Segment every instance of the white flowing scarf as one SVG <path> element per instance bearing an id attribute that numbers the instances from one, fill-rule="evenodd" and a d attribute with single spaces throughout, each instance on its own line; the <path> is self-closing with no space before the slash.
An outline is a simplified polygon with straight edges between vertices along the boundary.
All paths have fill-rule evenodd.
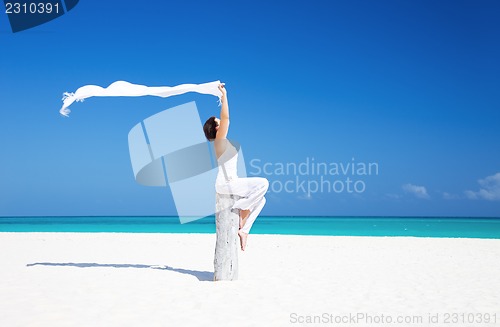
<path id="1" fill-rule="evenodd" d="M 133 96 L 133 97 L 150 95 L 164 98 L 189 92 L 195 92 L 203 94 L 213 95 L 219 97 L 219 104 L 222 94 L 218 87 L 221 81 L 217 81 L 200 84 L 183 84 L 171 87 L 167 86 L 159 87 L 150 87 L 142 85 L 133 84 L 125 81 L 116 81 L 105 88 L 94 85 L 87 85 L 79 88 L 73 93 L 64 92 L 63 100 L 63 105 L 59 112 L 68 118 L 71 111 L 68 107 L 74 102 L 82 101 L 87 98 L 97 96 Z"/>

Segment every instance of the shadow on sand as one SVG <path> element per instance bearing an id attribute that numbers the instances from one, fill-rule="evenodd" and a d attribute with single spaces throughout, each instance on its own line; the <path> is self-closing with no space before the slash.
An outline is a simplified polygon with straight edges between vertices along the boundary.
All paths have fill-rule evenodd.
<path id="1" fill-rule="evenodd" d="M 177 272 L 182 274 L 186 274 L 194 276 L 200 281 L 213 281 L 213 272 L 206 271 L 188 270 L 189 269 L 176 268 L 164 265 L 157 265 L 135 264 L 110 264 L 88 263 L 58 263 L 44 262 L 35 263 L 27 264 L 27 267 L 38 266 L 62 266 L 84 268 L 129 268 L 152 269 L 167 270 Z"/>

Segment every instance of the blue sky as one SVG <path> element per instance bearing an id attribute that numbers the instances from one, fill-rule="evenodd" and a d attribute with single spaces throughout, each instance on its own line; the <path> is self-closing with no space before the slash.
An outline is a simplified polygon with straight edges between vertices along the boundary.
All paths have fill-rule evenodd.
<path id="1" fill-rule="evenodd" d="M 130 129 L 140 121 L 162 110 L 195 100 L 203 120 L 219 112 L 216 101 L 212 96 L 188 94 L 170 98 L 93 98 L 73 105 L 69 119 L 59 115 L 62 93 L 89 84 L 106 86 L 117 80 L 156 86 L 219 80 L 226 82 L 231 113 L 230 137 L 242 143 L 249 174 L 256 173 L 255 163 L 275 165 L 279 163 L 298 165 L 308 160 L 329 164 L 378 163 L 378 175 L 353 176 L 365 186 L 364 192 L 314 192 L 308 195 L 299 188 L 296 192 L 270 192 L 263 215 L 355 215 L 500 216 L 500 101 L 498 95 L 500 83 L 500 3 L 496 1 L 243 1 L 109 2 L 82 0 L 72 11 L 51 22 L 23 32 L 11 33 L 6 14 L 0 14 L 0 42 L 2 50 L 0 65 L 0 136 L 2 151 L 0 166 L 0 215 L 176 215 L 170 189 L 145 187 L 134 182 L 126 138 Z M 267 178 L 275 187 L 298 176 L 269 174 Z M 324 180 L 345 182 L 347 176 L 324 176 Z M 318 181 L 321 176 L 300 176 L 303 181 Z"/>

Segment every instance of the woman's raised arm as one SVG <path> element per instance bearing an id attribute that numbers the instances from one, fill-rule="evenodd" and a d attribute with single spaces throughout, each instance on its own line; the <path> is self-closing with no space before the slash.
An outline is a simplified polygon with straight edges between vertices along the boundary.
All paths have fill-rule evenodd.
<path id="1" fill-rule="evenodd" d="M 220 121 L 216 136 L 216 139 L 226 139 L 228 132 L 230 120 L 229 119 L 229 110 L 228 106 L 227 93 L 223 83 L 222 82 L 219 86 L 219 90 L 222 92 L 221 103 Z"/>

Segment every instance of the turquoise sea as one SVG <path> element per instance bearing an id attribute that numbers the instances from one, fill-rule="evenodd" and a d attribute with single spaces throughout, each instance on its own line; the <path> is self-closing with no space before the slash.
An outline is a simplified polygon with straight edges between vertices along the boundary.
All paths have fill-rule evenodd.
<path id="1" fill-rule="evenodd" d="M 252 228 L 251 233 L 258 234 L 315 235 L 356 236 L 398 236 L 492 238 L 500 239 L 500 218 L 464 218 L 442 217 L 306 217 L 264 216 L 258 218 Z M 186 224 L 180 224 L 178 217 L 143 216 L 139 217 L 102 217 L 94 216 L 92 217 L 0 217 L 0 232 L 106 232 L 129 233 L 215 233 L 215 222 L 214 217 L 208 217 Z"/>

